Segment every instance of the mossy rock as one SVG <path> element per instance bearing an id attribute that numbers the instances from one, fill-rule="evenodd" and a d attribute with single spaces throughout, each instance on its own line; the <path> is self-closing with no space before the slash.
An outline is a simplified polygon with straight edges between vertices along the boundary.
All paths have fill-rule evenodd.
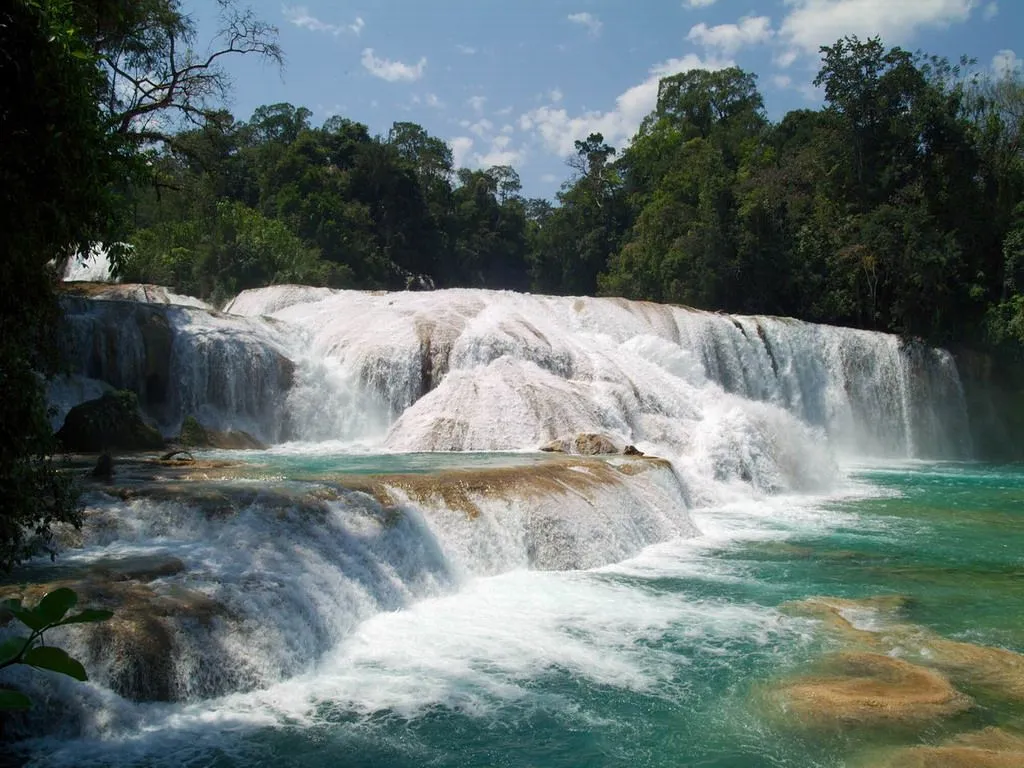
<path id="1" fill-rule="evenodd" d="M 193 448 L 214 448 L 230 450 L 263 450 L 267 446 L 246 432 L 239 430 L 232 430 L 220 431 L 206 428 L 195 417 L 190 415 L 184 419 L 178 441 L 182 446 Z"/>
<path id="2" fill-rule="evenodd" d="M 98 452 L 112 449 L 127 450 L 157 450 L 164 447 L 165 442 L 159 431 L 146 423 L 141 416 L 137 397 L 132 391 L 122 390 L 105 393 L 102 397 L 76 405 L 67 415 L 63 425 L 56 435 L 65 450 L 77 452 Z"/>

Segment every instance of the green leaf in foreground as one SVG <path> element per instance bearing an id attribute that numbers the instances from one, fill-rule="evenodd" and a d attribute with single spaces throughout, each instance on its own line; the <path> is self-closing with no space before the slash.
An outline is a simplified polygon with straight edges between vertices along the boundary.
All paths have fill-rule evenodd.
<path id="1" fill-rule="evenodd" d="M 32 705 L 31 700 L 23 694 L 17 691 L 5 689 L 0 689 L 0 711 L 17 711 L 30 709 Z"/>
<path id="2" fill-rule="evenodd" d="M 15 636 L 7 639 L 0 643 L 0 665 L 4 665 L 14 661 L 24 648 L 28 638 Z"/>
<path id="3" fill-rule="evenodd" d="M 28 609 L 21 607 L 8 606 L 7 609 L 13 616 L 34 632 L 40 632 L 49 627 L 50 623 L 32 609 Z"/>
<path id="4" fill-rule="evenodd" d="M 47 625 L 59 622 L 71 608 L 75 606 L 78 600 L 77 595 L 74 591 L 68 588 L 59 588 L 44 595 L 34 609 L 35 615 L 44 620 Z"/>
<path id="5" fill-rule="evenodd" d="M 24 663 L 40 669 L 45 669 L 69 676 L 80 681 L 86 681 L 88 678 L 85 670 L 81 663 L 69 656 L 66 651 L 52 646 L 39 646 L 29 651 L 23 659 Z"/>
<path id="6" fill-rule="evenodd" d="M 92 623 L 105 621 L 109 619 L 113 616 L 113 612 L 108 610 L 86 609 L 59 622 L 54 626 L 62 626 L 70 624 L 83 623 Z"/>

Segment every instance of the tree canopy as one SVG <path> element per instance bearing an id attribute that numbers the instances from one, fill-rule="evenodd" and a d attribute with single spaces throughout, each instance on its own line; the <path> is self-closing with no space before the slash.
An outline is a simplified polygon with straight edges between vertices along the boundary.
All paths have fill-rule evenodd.
<path id="1" fill-rule="evenodd" d="M 1020 340 L 1021 191 L 1024 180 L 1020 140 L 1024 99 L 1020 73 L 968 74 L 971 67 L 850 36 L 824 48 L 816 83 L 826 95 L 822 109 L 792 111 L 774 124 L 767 117 L 754 75 L 735 67 L 713 72 L 694 70 L 662 79 L 655 108 L 625 150 L 617 153 L 598 133 L 577 142 L 568 178 L 554 201 L 523 198 L 517 170 L 504 166 L 478 170 L 454 168 L 450 147 L 417 124 L 399 121 L 382 137 L 341 116 L 314 127 L 309 110 L 286 103 L 261 107 L 245 122 L 228 115 L 175 135 L 155 159 L 162 185 L 135 190 L 135 254 L 126 273 L 135 280 L 171 278 L 181 290 L 217 297 L 245 287 L 286 280 L 355 287 L 394 288 L 423 285 L 527 289 L 549 293 L 620 295 L 736 312 L 777 314 L 917 336 L 936 342 L 1007 343 Z M 258 258 L 236 241 L 241 230 L 222 227 L 225 209 L 265 226 L 279 222 L 278 244 L 294 267 L 283 271 L 270 251 Z"/>
<path id="2" fill-rule="evenodd" d="M 129 233 L 121 210 L 142 186 L 153 184 L 146 156 L 176 142 L 182 120 L 214 136 L 213 124 L 223 115 L 214 109 L 225 85 L 220 59 L 234 53 L 254 53 L 279 60 L 273 29 L 226 0 L 220 0 L 222 31 L 205 54 L 199 55 L 194 28 L 176 0 L 14 0 L 0 8 L 0 243 L 7 289 L 0 294 L 0 508 L 0 572 L 49 547 L 54 525 L 79 522 L 74 488 L 52 459 L 57 446 L 48 419 L 45 381 L 61 369 L 57 334 L 61 314 L 54 286 L 65 263 L 101 243 L 115 244 Z M 221 240 L 211 243 L 219 258 L 246 263 L 267 239 L 275 239 L 275 270 L 259 279 L 302 273 L 311 251 L 278 222 L 263 223 L 228 205 L 217 207 Z M 241 241 L 234 251 L 217 250 L 217 243 Z"/>

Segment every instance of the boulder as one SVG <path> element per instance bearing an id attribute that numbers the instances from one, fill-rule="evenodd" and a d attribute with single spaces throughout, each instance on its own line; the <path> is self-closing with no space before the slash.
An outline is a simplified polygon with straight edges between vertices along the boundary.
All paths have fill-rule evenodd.
<path id="1" fill-rule="evenodd" d="M 104 480 L 108 481 L 112 479 L 114 473 L 112 456 L 109 452 L 105 452 L 100 455 L 94 468 L 91 473 L 92 477 L 99 480 Z"/>
<path id="2" fill-rule="evenodd" d="M 541 448 L 542 451 L 578 455 L 600 455 L 619 454 L 623 453 L 612 439 L 605 435 L 590 433 L 582 433 L 572 437 L 563 437 L 552 441 Z"/>
<path id="3" fill-rule="evenodd" d="M 144 421 L 139 410 L 138 399 L 133 392 L 124 390 L 106 393 L 99 398 L 76 405 L 69 412 L 56 436 L 66 450 L 76 452 L 98 452 L 112 449 L 127 450 L 157 450 L 164 447 L 165 442 L 159 431 Z"/>
<path id="4" fill-rule="evenodd" d="M 215 448 L 229 450 L 262 450 L 268 448 L 265 444 L 242 430 L 230 430 L 222 431 L 205 428 L 194 416 L 188 416 L 183 421 L 178 441 L 181 445 L 191 448 Z"/>
<path id="5" fill-rule="evenodd" d="M 176 585 L 161 584 L 160 580 L 180 574 L 185 566 L 174 557 L 149 556 L 100 561 L 86 570 L 62 579 L 29 585 L 0 587 L 0 599 L 16 597 L 35 604 L 46 593 L 61 587 L 72 588 L 78 596 L 80 605 L 111 610 L 115 615 L 108 621 L 71 628 L 65 646 L 87 669 L 90 677 L 126 699 L 139 702 L 163 702 L 182 701 L 197 695 L 218 695 L 244 685 L 245 681 L 231 678 L 231 671 L 216 669 L 215 658 L 197 658 L 196 647 L 213 644 L 212 629 L 216 623 L 233 621 L 223 606 L 205 594 Z M 183 658 L 192 660 L 195 673 L 203 678 L 197 681 L 178 672 Z"/>

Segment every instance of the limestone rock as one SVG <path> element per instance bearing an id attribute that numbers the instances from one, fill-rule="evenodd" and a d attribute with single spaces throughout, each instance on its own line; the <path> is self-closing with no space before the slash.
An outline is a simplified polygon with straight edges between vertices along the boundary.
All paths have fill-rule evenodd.
<path id="1" fill-rule="evenodd" d="M 918 725 L 959 714 L 970 707 L 970 698 L 955 689 L 946 678 L 938 673 L 893 657 L 875 653 L 846 653 L 833 654 L 827 661 L 825 674 L 801 678 L 781 685 L 775 692 L 785 711 L 796 716 L 796 724 L 810 727 L 891 726 Z"/>
<path id="2" fill-rule="evenodd" d="M 554 440 L 541 448 L 542 451 L 550 452 L 592 456 L 593 455 L 606 455 L 623 453 L 611 438 L 606 435 L 591 433 L 582 433 L 572 437 L 564 437 Z"/>
<path id="3" fill-rule="evenodd" d="M 892 752 L 888 759 L 873 758 L 870 765 L 888 768 L 1021 768 L 1024 764 L 1024 738 L 990 726 L 978 732 L 963 734 L 940 746 L 918 746 L 902 748 Z"/>
<path id="4" fill-rule="evenodd" d="M 56 436 L 67 451 L 96 452 L 112 449 L 129 450 L 156 450 L 164 447 L 164 440 L 158 431 L 143 420 L 136 395 L 129 391 L 123 390 L 104 394 L 99 398 L 82 403 L 71 409 Z"/>

